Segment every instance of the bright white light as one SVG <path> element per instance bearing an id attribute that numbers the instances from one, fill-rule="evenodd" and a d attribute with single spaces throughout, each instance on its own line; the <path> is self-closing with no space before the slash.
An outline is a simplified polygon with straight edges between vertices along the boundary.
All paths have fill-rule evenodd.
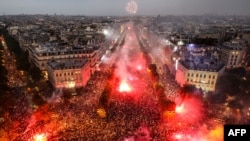
<path id="1" fill-rule="evenodd" d="M 178 67 L 178 64 L 179 60 L 177 59 L 175 64 L 175 68 L 177 71 Z"/>
<path id="2" fill-rule="evenodd" d="M 190 44 L 187 46 L 191 47 L 194 47 L 194 44 Z"/>
<path id="3" fill-rule="evenodd" d="M 104 35 L 108 35 L 109 34 L 108 30 L 104 29 L 103 31 Z"/>
<path id="4" fill-rule="evenodd" d="M 107 58 L 106 57 L 104 54 L 101 58 L 101 61 L 103 61 Z"/>
<path id="5" fill-rule="evenodd" d="M 137 70 L 142 70 L 142 66 L 140 65 L 138 65 L 137 68 Z"/>
<path id="6" fill-rule="evenodd" d="M 122 81 L 119 87 L 119 92 L 130 92 L 131 90 L 131 88 L 126 81 Z"/>
<path id="7" fill-rule="evenodd" d="M 75 83 L 76 82 L 72 81 L 68 83 L 68 88 L 74 88 L 75 87 Z"/>
<path id="8" fill-rule="evenodd" d="M 175 138 L 179 140 L 183 138 L 183 135 L 181 134 L 177 134 L 176 133 Z"/>
<path id="9" fill-rule="evenodd" d="M 177 44 L 179 45 L 177 46 L 181 46 L 185 44 L 181 41 L 180 40 Z"/>
<path id="10" fill-rule="evenodd" d="M 166 45 L 170 45 L 170 41 L 169 40 L 165 40 Z"/>
<path id="11" fill-rule="evenodd" d="M 34 136 L 34 141 L 47 141 L 46 136 L 45 134 L 38 134 Z"/>
<path id="12" fill-rule="evenodd" d="M 173 51 L 175 52 L 179 49 L 177 48 L 179 47 L 175 46 Z"/>
<path id="13" fill-rule="evenodd" d="M 176 113 L 183 113 L 184 111 L 184 106 L 182 105 L 180 105 L 176 107 Z"/>

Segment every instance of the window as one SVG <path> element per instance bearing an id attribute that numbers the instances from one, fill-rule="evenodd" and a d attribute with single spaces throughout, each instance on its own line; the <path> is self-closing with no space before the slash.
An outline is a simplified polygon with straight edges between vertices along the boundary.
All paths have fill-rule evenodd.
<path id="1" fill-rule="evenodd" d="M 211 75 L 209 75 L 209 80 L 211 77 Z"/>
<path id="2" fill-rule="evenodd" d="M 202 76 L 202 74 L 200 74 L 200 79 Z"/>
<path id="3" fill-rule="evenodd" d="M 198 77 L 198 74 L 196 74 L 196 77 Z"/>
<path id="4" fill-rule="evenodd" d="M 188 78 L 190 76 L 189 72 L 188 74 Z"/>
<path id="5" fill-rule="evenodd" d="M 215 79 L 215 75 L 213 75 L 213 79 Z"/>
<path id="6" fill-rule="evenodd" d="M 203 78 L 206 78 L 206 74 L 205 75 L 204 73 Z"/>

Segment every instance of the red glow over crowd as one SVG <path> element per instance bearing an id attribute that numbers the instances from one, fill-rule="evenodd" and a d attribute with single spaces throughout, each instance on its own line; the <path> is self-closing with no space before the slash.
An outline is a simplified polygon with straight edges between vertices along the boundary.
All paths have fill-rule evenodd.
<path id="1" fill-rule="evenodd" d="M 164 77 L 155 74 L 155 78 L 150 80 L 151 76 L 148 74 L 153 73 L 149 71 L 148 66 L 151 62 L 147 62 L 142 53 L 137 52 L 138 48 L 135 48 L 133 53 L 130 54 L 128 52 L 134 48 L 130 49 L 128 43 L 125 42 L 123 53 L 127 53 L 120 56 L 113 68 L 107 71 L 107 73 L 112 73 L 111 77 L 107 77 L 106 73 L 101 77 L 105 76 L 104 80 L 99 84 L 93 83 L 82 96 L 72 98 L 69 102 L 70 103 L 63 106 L 57 103 L 59 106 L 51 106 L 48 108 L 54 109 L 55 120 L 46 114 L 38 112 L 40 114 L 34 114 L 30 120 L 30 127 L 36 124 L 36 119 L 47 121 L 53 120 L 56 123 L 60 121 L 58 124 L 47 124 L 46 130 L 42 130 L 31 132 L 28 141 L 45 141 L 50 140 L 48 129 L 52 130 L 53 129 L 60 131 L 58 127 L 66 130 L 71 129 L 75 129 L 74 132 L 68 132 L 73 134 L 77 131 L 81 134 L 81 138 L 94 137 L 102 134 L 102 140 L 110 140 L 119 138 L 120 140 L 133 141 L 138 139 L 147 141 L 152 140 L 158 140 L 167 139 L 173 141 L 222 141 L 222 128 L 216 126 L 209 128 L 202 124 L 204 114 L 202 102 L 200 98 L 188 96 L 183 97 L 174 90 L 180 88 L 174 85 L 175 83 L 168 76 L 164 76 L 168 84 L 163 86 L 158 77 Z M 104 85 L 105 83 L 109 84 L 106 90 L 98 89 L 98 86 Z M 99 103 L 103 104 L 98 110 L 98 98 L 103 96 Z M 156 88 L 154 88 L 154 83 L 159 85 L 159 89 Z M 133 40 L 135 35 L 131 34 L 130 40 Z M 164 108 L 165 105 L 175 108 Z M 100 82 L 101 78 L 99 78 L 94 82 Z M 71 135 L 62 134 L 61 136 L 71 136 Z M 99 116 L 94 113 L 96 109 Z M 75 135 L 75 139 L 80 136 L 80 135 Z M 160 97 L 162 101 L 162 105 L 160 105 Z M 162 112 L 160 106 L 164 107 Z M 101 119 L 106 118 L 108 122 Z M 156 94 L 156 89 L 159 94 Z M 165 111 L 166 116 L 163 116 Z M 100 120 L 100 115 L 103 116 Z M 48 111 L 46 108 L 44 111 Z"/>
<path id="2" fill-rule="evenodd" d="M 182 98 L 175 98 L 177 99 L 176 101 L 177 105 L 175 110 L 176 114 L 175 121 L 181 122 L 188 124 L 196 123 L 202 119 L 203 112 L 204 110 L 202 105 L 202 101 L 198 98 L 194 97 L 187 97 L 183 100 L 178 100 Z"/>

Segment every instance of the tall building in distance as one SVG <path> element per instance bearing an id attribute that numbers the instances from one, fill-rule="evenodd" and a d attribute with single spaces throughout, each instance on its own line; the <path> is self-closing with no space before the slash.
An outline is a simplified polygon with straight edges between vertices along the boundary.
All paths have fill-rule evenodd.
<path id="1" fill-rule="evenodd" d="M 227 42 L 223 43 L 223 45 L 221 47 L 221 58 L 222 60 L 225 64 L 226 68 L 232 68 L 241 67 L 242 65 L 242 61 L 244 60 L 242 60 L 245 50 L 245 49 L 244 45 L 238 42 L 232 41 L 231 42 Z"/>

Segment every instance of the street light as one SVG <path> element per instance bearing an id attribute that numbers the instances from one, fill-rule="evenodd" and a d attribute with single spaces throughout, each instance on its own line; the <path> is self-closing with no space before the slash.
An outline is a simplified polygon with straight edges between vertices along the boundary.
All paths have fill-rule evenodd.
<path id="1" fill-rule="evenodd" d="M 180 46 L 184 45 L 183 41 L 178 41 L 177 45 Z"/>
<path id="2" fill-rule="evenodd" d="M 103 32 L 103 33 L 106 37 L 109 33 L 107 29 L 104 29 Z"/>
<path id="3" fill-rule="evenodd" d="M 180 58 L 178 57 L 173 57 L 173 61 L 175 61 L 175 70 L 179 69 L 178 68 L 178 65 Z"/>
<path id="4" fill-rule="evenodd" d="M 166 39 L 165 42 L 167 45 L 170 45 L 170 41 Z"/>

